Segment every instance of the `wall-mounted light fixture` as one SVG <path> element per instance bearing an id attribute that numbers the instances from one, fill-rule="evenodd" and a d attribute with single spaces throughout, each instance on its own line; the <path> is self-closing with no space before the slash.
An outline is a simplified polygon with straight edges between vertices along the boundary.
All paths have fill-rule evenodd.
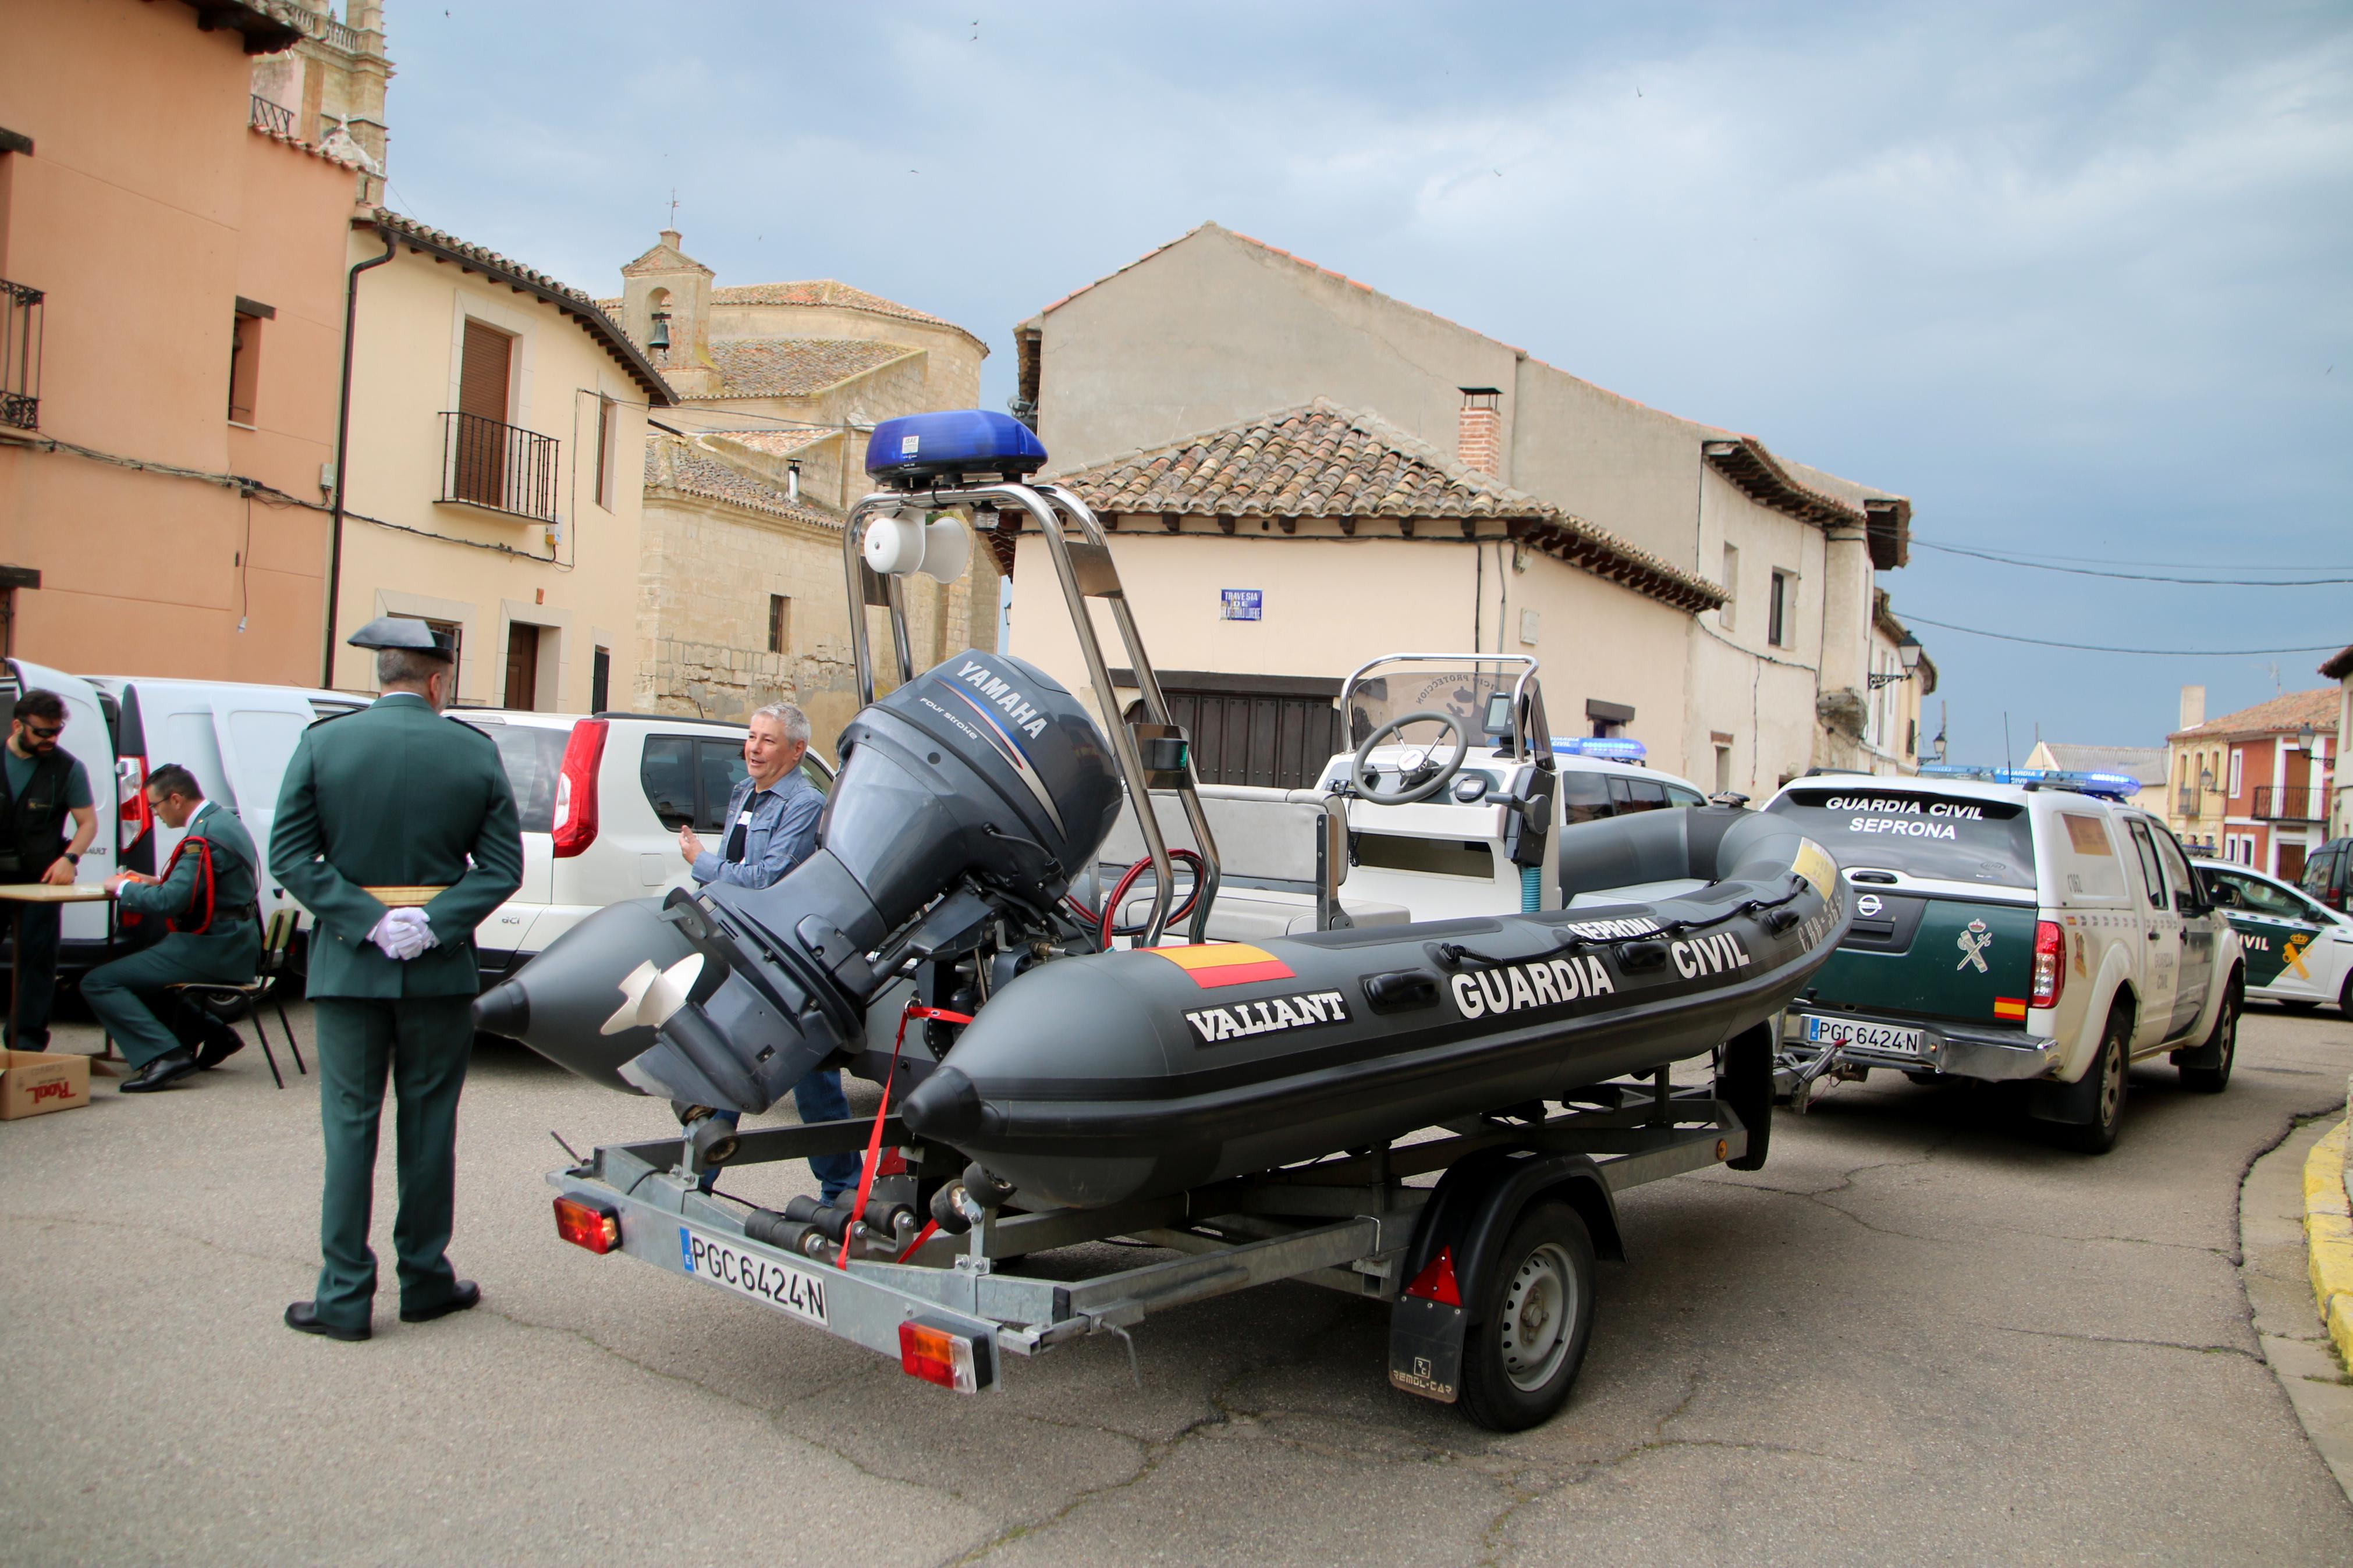
<path id="1" fill-rule="evenodd" d="M 1895 647 L 1902 667 L 1901 672 L 1874 673 L 1869 676 L 1869 689 L 1875 691 L 1888 685 L 1915 679 L 1923 647 L 1913 635 L 1907 631 Z"/>

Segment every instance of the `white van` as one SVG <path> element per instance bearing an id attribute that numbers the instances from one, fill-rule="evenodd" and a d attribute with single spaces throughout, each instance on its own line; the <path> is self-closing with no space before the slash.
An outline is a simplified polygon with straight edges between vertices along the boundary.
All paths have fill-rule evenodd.
<path id="1" fill-rule="evenodd" d="M 28 689 L 47 689 L 59 695 L 69 713 L 59 748 L 81 762 L 89 777 L 99 818 L 97 835 L 78 868 L 77 881 L 100 884 L 119 867 L 121 840 L 117 826 L 121 809 L 109 697 L 89 680 L 25 660 L 9 659 L 0 687 L 0 716 Z M 61 906 L 60 973 L 79 972 L 104 961 L 112 931 L 112 902 L 89 901 Z"/>
<path id="2" fill-rule="evenodd" d="M 449 714 L 483 731 L 496 742 L 516 797 L 524 851 L 523 880 L 514 895 L 476 928 L 478 960 L 485 988 L 532 958 L 588 914 L 616 901 L 656 896 L 690 880 L 677 849 L 678 826 L 690 824 L 709 842 L 716 841 L 730 790 L 744 776 L 744 725 L 667 715 L 606 712 L 591 716 L 536 711 L 462 709 Z M 812 751 L 801 763 L 803 773 L 821 792 L 830 789 L 832 770 Z"/>
<path id="3" fill-rule="evenodd" d="M 304 731 L 318 719 L 368 704 L 364 696 L 331 690 L 248 683 L 100 675 L 86 678 L 111 705 L 121 848 L 126 868 L 159 875 L 182 834 L 153 820 L 145 802 L 144 783 L 151 769 L 173 763 L 189 768 L 209 798 L 235 810 L 260 852 L 259 901 L 264 921 L 290 901 L 266 871 L 277 803 L 285 770 Z"/>

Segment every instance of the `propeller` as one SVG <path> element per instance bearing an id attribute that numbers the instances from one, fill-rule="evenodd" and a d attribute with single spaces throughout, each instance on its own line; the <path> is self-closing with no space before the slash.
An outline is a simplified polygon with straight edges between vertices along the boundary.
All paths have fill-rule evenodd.
<path id="1" fill-rule="evenodd" d="M 700 952 L 687 955 L 664 971 L 649 961 L 643 962 L 618 984 L 625 998 L 622 1004 L 601 1026 L 600 1034 L 610 1036 L 638 1026 L 659 1029 L 686 1003 L 705 960 Z"/>

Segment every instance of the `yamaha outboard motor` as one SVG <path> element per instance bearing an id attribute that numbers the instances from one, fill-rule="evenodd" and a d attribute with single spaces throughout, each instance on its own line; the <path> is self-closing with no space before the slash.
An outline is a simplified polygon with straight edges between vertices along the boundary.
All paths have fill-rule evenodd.
<path id="1" fill-rule="evenodd" d="M 480 1027 L 516 1037 L 580 1075 L 696 1104 L 761 1112 L 828 1057 L 863 1045 L 865 1004 L 912 959 L 937 964 L 966 952 L 967 1005 L 986 995 L 994 968 L 1008 979 L 1022 960 L 1008 938 L 1020 932 L 1022 949 L 1063 929 L 1051 912 L 1075 876 L 1088 868 L 1124 801 L 1119 779 L 1100 731 L 1071 693 L 1035 667 L 1008 656 L 973 651 L 948 659 L 863 710 L 840 737 L 842 764 L 819 826 L 819 848 L 773 888 L 754 890 L 722 883 L 673 891 L 656 912 L 649 900 L 600 910 L 476 1004 Z M 613 1009 L 601 1020 L 588 1017 L 583 1004 Z"/>

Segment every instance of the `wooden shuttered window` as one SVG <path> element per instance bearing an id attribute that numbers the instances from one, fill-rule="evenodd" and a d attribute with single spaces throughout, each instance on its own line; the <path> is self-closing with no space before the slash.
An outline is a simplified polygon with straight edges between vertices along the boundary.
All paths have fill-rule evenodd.
<path id="1" fill-rule="evenodd" d="M 503 424 L 508 422 L 512 339 L 509 335 L 473 319 L 466 320 L 460 376 L 459 410 L 463 413 Z"/>
<path id="2" fill-rule="evenodd" d="M 470 317 L 465 321 L 459 380 L 459 416 L 451 460 L 450 493 L 462 500 L 501 509 L 507 504 L 506 456 L 512 338 Z"/>

